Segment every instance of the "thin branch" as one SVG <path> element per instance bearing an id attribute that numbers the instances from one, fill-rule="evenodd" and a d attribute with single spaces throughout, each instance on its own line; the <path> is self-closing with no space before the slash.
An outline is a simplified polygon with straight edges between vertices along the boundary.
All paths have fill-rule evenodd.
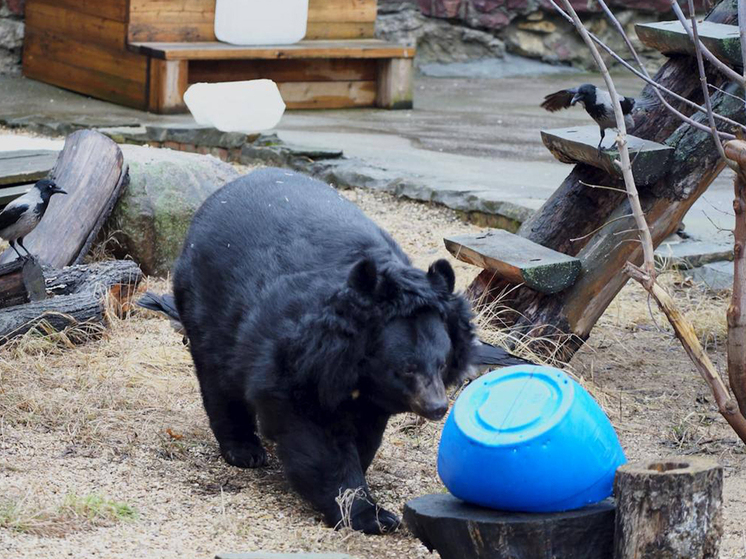
<path id="1" fill-rule="evenodd" d="M 654 262 L 654 251 L 652 239 L 641 205 L 638 192 L 632 172 L 630 159 L 626 136 L 627 135 L 625 119 L 616 87 L 600 54 L 588 32 L 583 25 L 578 15 L 568 0 L 562 0 L 565 9 L 570 15 L 577 30 L 590 50 L 595 62 L 602 74 L 612 101 L 618 133 L 616 140 L 621 160 L 620 166 L 624 180 L 628 198 L 641 237 L 644 260 L 644 267 L 649 277 L 650 282 L 655 282 L 656 272 Z"/>
<path id="2" fill-rule="evenodd" d="M 713 65 L 731 80 L 739 84 L 743 87 L 746 83 L 743 76 L 739 74 L 720 60 L 703 44 L 695 36 L 692 28 L 689 27 L 687 19 L 678 3 L 678 0 L 670 0 L 671 5 L 674 12 L 687 33 L 690 39 L 695 46 L 699 43 L 703 54 Z M 690 14 L 694 17 L 693 13 Z"/>
<path id="3" fill-rule="evenodd" d="M 738 15 L 739 29 L 742 63 L 744 75 L 743 74 L 744 83 L 746 84 L 746 3 L 742 0 L 738 0 Z M 744 84 L 744 102 L 746 106 L 746 86 Z"/>
<path id="4" fill-rule="evenodd" d="M 734 170 L 738 170 L 738 166 L 726 157 L 722 143 L 721 143 L 714 117 L 707 79 L 704 66 L 703 55 L 704 46 L 699 37 L 698 28 L 693 0 L 688 0 L 692 29 L 692 36 L 694 44 L 699 76 L 712 137 L 721 158 Z"/>
<path id="5" fill-rule="evenodd" d="M 639 71 L 632 66 L 607 45 L 596 36 L 589 32 L 589 36 L 608 54 L 629 71 L 650 85 L 657 90 L 661 91 L 681 102 L 693 108 L 698 112 L 707 113 L 705 108 L 669 89 L 659 84 L 652 79 L 647 72 L 643 73 Z M 708 127 L 685 116 L 671 107 L 677 116 L 681 115 L 686 122 L 698 129 L 706 132 L 710 131 Z M 715 118 L 735 127 L 746 131 L 746 125 L 744 125 L 721 115 L 715 114 Z M 567 14 L 563 10 L 554 0 L 548 0 L 560 15 L 574 25 L 572 18 Z M 725 132 L 718 132 L 723 139 L 735 139 L 735 135 Z"/>
<path id="6" fill-rule="evenodd" d="M 589 237 L 611 224 L 617 221 L 628 218 L 634 217 L 634 214 L 626 214 L 612 219 L 604 223 L 595 229 L 584 235 L 580 237 L 568 239 L 572 242 L 575 242 Z"/>
<path id="7" fill-rule="evenodd" d="M 626 194 L 627 190 L 618 188 L 599 185 L 595 185 L 588 183 L 585 182 L 581 180 L 579 183 L 584 186 L 591 188 L 598 189 L 604 189 L 614 191 L 621 193 Z"/>

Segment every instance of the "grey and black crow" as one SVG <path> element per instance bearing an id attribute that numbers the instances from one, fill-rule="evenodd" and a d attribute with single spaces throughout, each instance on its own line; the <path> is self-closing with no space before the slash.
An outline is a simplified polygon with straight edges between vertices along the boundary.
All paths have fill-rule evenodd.
<path id="1" fill-rule="evenodd" d="M 524 365 L 533 363 L 511 354 L 504 349 L 479 340 L 476 341 L 475 361 L 474 365 L 479 371 L 516 365 Z M 169 294 L 159 295 L 147 291 L 137 302 L 138 306 L 160 313 L 168 317 L 172 327 L 175 331 L 183 336 L 183 340 L 186 346 L 187 340 L 184 328 L 180 320 L 173 295 Z"/>
<path id="2" fill-rule="evenodd" d="M 601 137 L 598 147 L 599 155 L 602 150 L 601 146 L 605 136 L 606 129 L 617 127 L 610 94 L 606 91 L 591 84 L 584 84 L 578 87 L 559 91 L 546 96 L 540 106 L 550 112 L 555 112 L 581 103 L 589 115 L 599 125 Z M 625 119 L 625 124 L 630 127 L 634 126 L 633 111 L 646 110 L 653 106 L 654 101 L 650 99 L 637 99 L 629 97 L 620 97 L 620 103 Z"/>
<path id="3" fill-rule="evenodd" d="M 0 214 L 0 238 L 7 240 L 20 259 L 32 257 L 23 244 L 23 240 L 40 222 L 48 207 L 50 199 L 55 193 L 68 194 L 64 190 L 57 186 L 53 180 L 47 179 L 42 179 L 33 186 L 27 193 L 8 204 Z M 26 252 L 26 256 L 22 255 L 16 247 L 16 243 Z"/>

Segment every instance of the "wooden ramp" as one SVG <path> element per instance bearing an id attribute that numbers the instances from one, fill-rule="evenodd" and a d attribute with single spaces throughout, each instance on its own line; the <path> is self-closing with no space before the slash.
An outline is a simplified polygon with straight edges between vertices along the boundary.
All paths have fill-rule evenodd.
<path id="1" fill-rule="evenodd" d="M 664 54 L 678 54 L 695 55 L 694 46 L 682 24 L 677 20 L 663 22 L 639 24 L 635 25 L 636 33 L 643 44 Z M 727 64 L 734 66 L 742 66 L 739 31 L 738 26 L 704 21 L 698 23 L 697 29 L 703 44 L 717 57 Z"/>
<path id="2" fill-rule="evenodd" d="M 559 292 L 571 286 L 576 280 L 581 270 L 581 263 L 578 259 L 544 247 L 527 239 L 500 229 L 493 229 L 483 234 L 472 236 L 458 236 L 444 239 L 446 247 L 452 255 L 458 259 L 482 268 L 496 277 L 514 284 L 523 284 L 536 291 L 549 294 Z"/>
<path id="3" fill-rule="evenodd" d="M 583 163 L 602 169 L 611 175 L 622 177 L 621 168 L 614 162 L 619 161 L 619 153 L 616 146 L 616 131 L 609 130 L 602 145 L 603 151 L 599 154 L 597 147 L 600 137 L 599 127 L 595 126 L 586 126 L 561 129 L 542 130 L 541 134 L 544 144 L 559 161 L 572 164 Z M 627 140 L 631 158 L 633 175 L 638 185 L 646 185 L 655 183 L 668 173 L 671 166 L 674 148 L 628 135 Z"/>

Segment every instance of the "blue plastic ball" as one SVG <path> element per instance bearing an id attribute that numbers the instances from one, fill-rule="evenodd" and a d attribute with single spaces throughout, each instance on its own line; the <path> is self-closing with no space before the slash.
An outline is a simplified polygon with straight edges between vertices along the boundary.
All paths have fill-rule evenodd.
<path id="1" fill-rule="evenodd" d="M 467 502 L 500 510 L 527 512 L 556 512 L 575 509 L 603 500 L 611 495 L 615 472 L 626 460 L 617 436 L 609 420 L 587 391 L 560 369 L 538 366 L 514 366 L 491 372 L 472 382 L 457 399 L 444 427 L 438 457 L 438 470 L 441 480 L 453 495 Z"/>

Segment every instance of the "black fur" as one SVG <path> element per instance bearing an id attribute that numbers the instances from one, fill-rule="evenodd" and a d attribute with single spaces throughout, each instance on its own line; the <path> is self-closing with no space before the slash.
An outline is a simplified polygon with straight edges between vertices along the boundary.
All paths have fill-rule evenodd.
<path id="1" fill-rule="evenodd" d="M 288 171 L 267 168 L 233 182 L 211 196 L 195 216 L 173 277 L 177 310 L 188 335 L 207 414 L 225 460 L 241 468 L 265 465 L 266 455 L 258 436 L 257 422 L 266 437 L 277 442 L 277 451 L 292 486 L 322 512 L 329 526 L 336 526 L 342 518 L 336 498 L 347 490 L 363 490 L 352 506 L 352 527 L 372 534 L 393 530 L 399 524 L 396 516 L 375 506 L 364 476 L 379 446 L 390 415 L 410 411 L 437 420 L 447 412 L 446 387 L 462 380 L 471 364 L 474 342 L 469 305 L 462 296 L 454 294 L 454 273 L 447 261 L 438 261 L 426 272 L 416 269 L 392 238 L 328 185 Z"/>

